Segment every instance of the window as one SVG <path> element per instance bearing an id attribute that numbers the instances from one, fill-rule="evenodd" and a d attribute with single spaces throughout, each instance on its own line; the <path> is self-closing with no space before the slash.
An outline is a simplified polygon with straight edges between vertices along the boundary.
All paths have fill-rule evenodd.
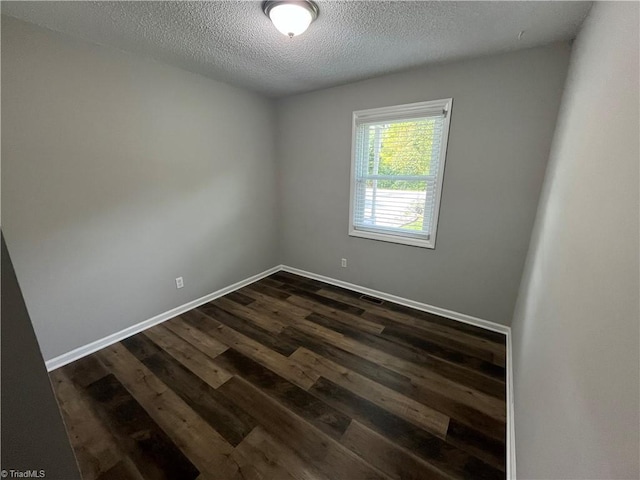
<path id="1" fill-rule="evenodd" d="M 452 98 L 434 101 L 359 111 L 353 113 L 353 134 L 350 217 L 349 235 L 435 249 L 436 230 L 443 178 Z"/>

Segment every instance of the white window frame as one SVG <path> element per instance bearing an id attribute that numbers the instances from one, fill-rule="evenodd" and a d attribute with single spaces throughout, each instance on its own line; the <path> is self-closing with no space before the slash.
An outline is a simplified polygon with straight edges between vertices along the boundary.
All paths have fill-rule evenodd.
<path id="1" fill-rule="evenodd" d="M 364 238 L 431 249 L 435 248 L 436 237 L 446 158 L 452 103 L 452 98 L 364 110 L 354 111 L 352 119 L 352 140 L 349 217 L 349 236 Z M 428 239 L 390 233 L 384 233 L 375 229 L 367 230 L 360 228 L 356 229 L 354 222 L 356 186 L 356 144 L 357 122 L 371 120 L 390 121 L 407 120 L 435 114 L 436 113 L 445 113 L 440 155 L 440 167 L 436 181 L 436 194 L 434 212 L 432 220 L 432 229 Z"/>

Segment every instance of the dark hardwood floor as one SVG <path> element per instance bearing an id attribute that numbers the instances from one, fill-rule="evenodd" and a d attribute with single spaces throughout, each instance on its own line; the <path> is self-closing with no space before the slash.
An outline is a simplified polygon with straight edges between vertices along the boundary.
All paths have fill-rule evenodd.
<path id="1" fill-rule="evenodd" d="M 50 373 L 51 378 L 84 479 L 206 479 L 343 480 L 384 479 L 505 479 L 506 408 L 505 403 L 505 338 L 499 334 L 388 302 L 363 299 L 360 294 L 283 272 L 278 273 Z"/>

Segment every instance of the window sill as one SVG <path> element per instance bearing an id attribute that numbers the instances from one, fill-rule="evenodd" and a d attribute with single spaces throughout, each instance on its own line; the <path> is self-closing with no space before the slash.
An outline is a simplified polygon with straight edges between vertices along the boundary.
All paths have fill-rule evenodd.
<path id="1" fill-rule="evenodd" d="M 396 235 L 365 231 L 352 228 L 349 231 L 349 236 L 387 242 L 423 248 L 435 249 L 435 239 L 428 239 L 428 240 L 416 238 L 400 236 Z"/>

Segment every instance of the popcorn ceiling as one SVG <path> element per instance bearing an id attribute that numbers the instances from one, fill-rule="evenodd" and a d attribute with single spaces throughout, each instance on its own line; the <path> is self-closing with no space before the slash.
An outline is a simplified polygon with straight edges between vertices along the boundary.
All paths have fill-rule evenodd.
<path id="1" fill-rule="evenodd" d="M 429 64 L 519 49 L 574 38 L 590 7 L 590 2 L 425 2 L 319 1 L 320 16 L 303 35 L 290 39 L 278 32 L 261 10 L 261 3 L 250 1 L 215 2 L 2 2 L 2 13 L 92 42 L 139 54 L 273 97 L 279 97 L 324 88 Z M 518 40 L 519 31 L 527 32 Z"/>

